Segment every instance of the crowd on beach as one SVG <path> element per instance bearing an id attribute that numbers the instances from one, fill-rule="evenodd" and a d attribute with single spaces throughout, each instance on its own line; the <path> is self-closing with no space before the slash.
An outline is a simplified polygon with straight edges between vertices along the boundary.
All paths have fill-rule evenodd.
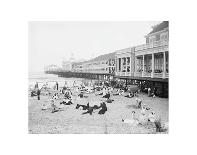
<path id="1" fill-rule="evenodd" d="M 41 88 L 38 87 L 38 81 L 35 85 L 31 92 L 31 97 L 36 96 L 39 101 L 41 99 L 41 95 L 48 96 L 49 100 L 47 104 L 43 103 L 41 110 L 45 111 L 49 110 L 53 113 L 63 111 L 65 106 L 76 105 L 75 110 L 82 110 L 82 115 L 88 114 L 91 115 L 96 112 L 100 115 L 104 115 L 108 110 L 107 105 L 109 104 L 113 104 L 114 101 L 113 96 L 123 96 L 129 98 L 135 98 L 136 103 L 135 101 L 134 106 L 141 111 L 137 116 L 136 111 L 131 111 L 131 116 L 128 118 L 120 118 L 120 122 L 135 126 L 141 125 L 141 126 L 145 125 L 150 124 L 154 126 L 157 132 L 162 132 L 168 130 L 168 123 L 161 122 L 161 118 L 159 118 L 155 112 L 151 110 L 149 106 L 143 103 L 138 94 L 142 91 L 137 86 L 131 89 L 126 86 L 122 85 L 116 85 L 107 81 L 102 81 L 96 84 L 92 83 L 87 84 L 83 82 L 79 85 L 74 81 L 72 86 L 68 86 L 67 82 L 65 80 L 64 86 L 60 87 L 57 81 L 53 87 L 54 88 L 50 88 L 47 82 L 43 84 Z M 94 94 L 95 96 L 99 96 L 104 100 L 101 100 L 100 105 L 91 105 L 88 99 L 88 94 Z M 143 89 L 149 93 L 147 93 L 149 97 L 156 97 L 155 94 L 156 89 L 151 90 L 151 88 L 145 88 Z M 80 99 L 84 98 L 87 99 L 87 104 L 82 104 L 76 103 L 76 98 Z"/>

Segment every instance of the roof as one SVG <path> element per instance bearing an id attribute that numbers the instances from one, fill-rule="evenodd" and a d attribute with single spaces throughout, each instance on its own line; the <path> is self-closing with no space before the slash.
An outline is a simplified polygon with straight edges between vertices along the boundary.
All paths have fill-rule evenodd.
<path id="1" fill-rule="evenodd" d="M 115 52 L 111 52 L 113 53 L 104 54 L 89 60 L 80 62 L 74 63 L 75 65 L 79 65 L 83 63 L 86 63 L 90 62 L 99 61 L 111 59 L 115 59 Z"/>
<path id="2" fill-rule="evenodd" d="M 153 33 L 158 32 L 164 30 L 164 29 L 169 27 L 169 21 L 163 21 L 163 22 L 157 25 L 153 26 L 153 30 L 147 35 L 149 35 Z"/>

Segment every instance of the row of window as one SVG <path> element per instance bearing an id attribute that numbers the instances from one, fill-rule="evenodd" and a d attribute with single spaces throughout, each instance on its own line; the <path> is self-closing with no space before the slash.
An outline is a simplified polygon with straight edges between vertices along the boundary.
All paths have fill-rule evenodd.
<path id="1" fill-rule="evenodd" d="M 157 34 L 154 36 L 148 37 L 146 38 L 146 42 L 147 44 L 157 41 L 163 40 L 167 40 L 168 38 L 168 34 L 167 33 L 163 33 L 161 34 Z"/>
<path id="2" fill-rule="evenodd" d="M 82 71 L 80 72 L 84 71 L 82 72 L 88 72 L 101 71 L 108 71 L 110 73 L 114 73 L 115 71 L 115 67 L 109 67 L 107 68 L 103 68 L 89 69 L 76 69 L 75 67 L 74 71 Z"/>

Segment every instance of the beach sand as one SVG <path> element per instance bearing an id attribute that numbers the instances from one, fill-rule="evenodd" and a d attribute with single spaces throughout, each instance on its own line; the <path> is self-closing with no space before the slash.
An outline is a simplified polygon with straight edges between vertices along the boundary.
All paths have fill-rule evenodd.
<path id="1" fill-rule="evenodd" d="M 154 126 L 146 126 L 140 125 L 134 126 L 121 122 L 122 118 L 131 118 L 131 113 L 134 109 L 138 115 L 141 111 L 135 107 L 136 102 L 135 98 L 127 98 L 123 96 L 112 96 L 111 99 L 115 99 L 113 103 L 106 103 L 108 110 L 104 115 L 99 115 L 98 112 L 100 110 L 95 110 L 92 115 L 87 114 L 85 115 L 81 115 L 83 111 L 79 109 L 75 109 L 77 103 L 82 104 L 87 104 L 87 100 L 90 102 L 90 106 L 95 104 L 100 105 L 101 100 L 105 100 L 100 95 L 96 96 L 95 94 L 88 94 L 88 98 L 78 99 L 73 100 L 74 104 L 64 106 L 64 110 L 59 112 L 51 113 L 51 110 L 41 110 L 43 104 L 49 104 L 50 100 L 49 96 L 41 95 L 41 100 L 37 101 L 37 97 L 29 97 L 28 108 L 28 125 L 29 133 L 36 134 L 36 133 L 43 134 L 89 134 L 93 133 L 96 134 L 133 134 L 131 133 L 143 134 L 156 133 Z M 150 111 L 155 111 L 158 117 L 160 117 L 162 122 L 168 122 L 169 118 L 168 119 L 169 113 L 168 115 L 169 108 L 168 99 L 164 98 L 157 98 L 147 97 L 147 94 L 139 94 L 139 98 L 141 99 L 143 103 L 147 105 L 151 108 Z M 58 103 L 61 101 L 57 101 Z"/>

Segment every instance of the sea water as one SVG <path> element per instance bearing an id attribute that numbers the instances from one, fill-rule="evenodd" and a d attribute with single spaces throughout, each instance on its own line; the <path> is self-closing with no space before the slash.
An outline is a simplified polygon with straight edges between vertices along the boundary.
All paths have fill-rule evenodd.
<path id="1" fill-rule="evenodd" d="M 83 82 L 85 81 L 83 80 L 90 82 L 92 82 L 92 80 L 85 79 L 81 78 L 70 78 L 60 77 L 57 75 L 51 74 L 47 74 L 43 72 L 30 72 L 28 76 L 29 86 L 29 88 L 33 89 L 37 81 L 38 83 L 38 87 L 41 88 L 47 81 L 48 86 L 52 88 L 54 85 L 55 87 L 56 82 L 58 82 L 59 87 L 63 87 L 65 84 L 66 81 L 68 87 L 73 86 L 74 81 L 76 83 L 74 84 L 78 86 Z"/>

